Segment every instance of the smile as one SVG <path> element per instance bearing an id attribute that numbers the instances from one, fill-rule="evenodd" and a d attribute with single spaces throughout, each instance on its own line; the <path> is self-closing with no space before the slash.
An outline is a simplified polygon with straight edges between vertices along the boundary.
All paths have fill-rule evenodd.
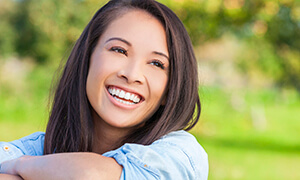
<path id="1" fill-rule="evenodd" d="M 112 97 L 118 101 L 119 102 L 127 105 L 131 105 L 138 104 L 141 100 L 141 96 L 136 94 L 125 91 L 121 89 L 119 89 L 115 87 L 110 86 L 109 88 L 108 86 L 108 91 Z"/>

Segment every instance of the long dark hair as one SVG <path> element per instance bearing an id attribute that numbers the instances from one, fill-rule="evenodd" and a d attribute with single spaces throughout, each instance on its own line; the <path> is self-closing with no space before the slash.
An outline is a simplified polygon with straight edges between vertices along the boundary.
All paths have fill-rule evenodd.
<path id="1" fill-rule="evenodd" d="M 92 151 L 93 133 L 94 135 L 93 120 L 91 115 L 92 109 L 86 94 L 86 84 L 91 55 L 96 45 L 98 40 L 110 23 L 120 15 L 135 9 L 146 11 L 158 19 L 164 26 L 166 33 L 170 63 L 170 67 L 168 89 L 165 100 L 165 104 L 159 107 L 152 117 L 146 121 L 145 125 L 136 129 L 124 139 L 121 143 L 129 142 L 147 145 L 153 142 L 169 132 L 182 129 L 189 130 L 196 124 L 200 116 L 201 107 L 198 92 L 198 85 L 197 64 L 190 39 L 183 25 L 179 19 L 168 7 L 153 0 L 112 0 L 98 10 L 77 41 L 66 63 L 59 82 L 57 86 L 52 104 L 52 108 L 46 131 L 44 149 L 44 154 L 64 152 L 81 152 Z"/>

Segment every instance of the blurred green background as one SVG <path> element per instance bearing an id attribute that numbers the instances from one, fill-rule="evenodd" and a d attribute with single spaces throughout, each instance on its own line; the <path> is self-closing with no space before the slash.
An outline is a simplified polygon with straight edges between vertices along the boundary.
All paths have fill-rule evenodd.
<path id="1" fill-rule="evenodd" d="M 300 1 L 292 0 L 159 0 L 176 12 L 185 25 L 192 39 L 199 64 L 199 76 L 201 84 L 199 91 L 202 101 L 202 114 L 199 124 L 191 131 L 206 150 L 209 156 L 210 170 L 209 179 L 300 179 L 300 42 Z M 0 0 L 0 141 L 10 141 L 37 131 L 45 131 L 48 115 L 48 104 L 49 90 L 52 80 L 61 60 L 67 58 L 72 46 L 96 10 L 103 5 L 106 1 L 92 0 Z"/>

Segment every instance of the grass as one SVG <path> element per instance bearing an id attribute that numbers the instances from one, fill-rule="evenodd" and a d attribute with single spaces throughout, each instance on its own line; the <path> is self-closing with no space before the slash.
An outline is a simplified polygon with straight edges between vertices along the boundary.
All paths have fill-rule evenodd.
<path id="1" fill-rule="evenodd" d="M 300 142 L 299 137 L 300 133 L 300 100 L 299 96 L 296 92 L 288 90 L 283 91 L 274 89 L 270 90 L 253 90 L 245 89 L 239 90 L 235 89 L 231 90 L 226 90 L 214 87 L 202 87 L 200 91 L 202 102 L 202 113 L 201 118 L 197 126 L 191 131 L 208 153 L 210 168 L 209 179 L 214 180 L 225 179 L 241 179 L 245 180 L 249 179 L 285 179 L 300 179 L 299 167 L 300 157 Z M 36 131 L 44 131 L 48 115 L 47 108 L 48 93 L 54 71 L 50 70 L 46 67 L 41 66 L 35 68 L 25 79 L 25 86 L 15 87 L 5 84 L 0 84 L 0 137 L 1 141 L 10 141 L 32 133 Z"/>
<path id="2" fill-rule="evenodd" d="M 1 141 L 10 141 L 30 134 L 37 131 L 44 131 L 47 121 L 48 111 L 47 107 L 49 90 L 52 80 L 52 76 L 54 72 L 45 67 L 41 66 L 35 68 L 24 80 L 24 85 L 19 85 L 16 87 L 14 87 L 14 83 L 8 84 L 0 84 L 0 137 Z"/>
<path id="3" fill-rule="evenodd" d="M 300 110 L 299 96 L 294 92 L 287 92 L 283 93 L 275 90 L 245 91 L 223 91 L 217 88 L 207 88 L 201 90 L 202 96 L 203 111 L 200 123 L 191 131 L 206 150 L 209 156 L 210 170 L 209 179 L 275 179 L 300 179 L 299 167 L 300 157 L 300 139 L 299 141 L 300 124 L 299 120 L 300 114 Z M 236 107 L 234 100 L 238 98 L 235 96 L 240 96 L 240 103 Z"/>

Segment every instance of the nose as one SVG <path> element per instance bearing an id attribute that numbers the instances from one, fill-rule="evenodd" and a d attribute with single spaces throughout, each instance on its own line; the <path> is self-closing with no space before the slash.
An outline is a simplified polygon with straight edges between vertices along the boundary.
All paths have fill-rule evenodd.
<path id="1" fill-rule="evenodd" d="M 121 78 L 125 79 L 129 84 L 134 83 L 143 84 L 145 79 L 143 71 L 142 65 L 140 65 L 140 62 L 136 61 L 131 61 L 124 65 L 118 72 L 118 77 Z"/>

